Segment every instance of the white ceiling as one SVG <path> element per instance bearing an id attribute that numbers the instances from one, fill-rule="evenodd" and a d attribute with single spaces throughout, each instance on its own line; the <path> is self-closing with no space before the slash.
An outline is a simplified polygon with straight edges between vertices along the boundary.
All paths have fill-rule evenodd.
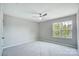
<path id="1" fill-rule="evenodd" d="M 23 18 L 27 20 L 32 20 L 36 22 L 38 22 L 52 19 L 60 17 L 66 16 L 77 13 L 78 8 L 78 4 L 74 3 L 76 4 L 72 3 L 14 3 L 16 4 L 12 3 L 5 3 L 7 4 L 2 4 L 3 6 L 4 14 L 8 14 L 9 15 L 18 17 Z M 41 21 L 39 18 L 40 17 L 34 17 L 38 15 L 33 13 L 37 12 L 35 13 L 39 13 L 43 12 L 43 11 L 47 13 L 47 16 L 43 17 Z"/>

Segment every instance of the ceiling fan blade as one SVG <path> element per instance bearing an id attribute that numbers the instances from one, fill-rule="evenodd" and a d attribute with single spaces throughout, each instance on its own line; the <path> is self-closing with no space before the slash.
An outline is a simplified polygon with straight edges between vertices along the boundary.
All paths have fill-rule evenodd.
<path id="1" fill-rule="evenodd" d="M 46 16 L 48 14 L 46 13 L 41 16 Z"/>

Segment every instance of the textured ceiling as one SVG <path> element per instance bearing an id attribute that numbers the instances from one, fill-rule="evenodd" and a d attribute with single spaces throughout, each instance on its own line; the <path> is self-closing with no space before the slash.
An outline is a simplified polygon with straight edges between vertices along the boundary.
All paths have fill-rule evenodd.
<path id="1" fill-rule="evenodd" d="M 37 22 L 44 21 L 56 18 L 66 16 L 77 13 L 78 8 L 78 4 L 74 3 L 76 4 L 72 3 L 67 4 L 69 3 L 14 3 L 16 4 L 12 3 L 5 3 L 7 4 L 2 4 L 4 13 L 5 14 L 18 17 L 23 18 L 27 20 L 31 20 Z M 35 13 L 43 13 L 41 12 L 46 12 L 47 14 L 47 16 L 46 16 L 41 19 L 37 16 L 39 15 Z"/>

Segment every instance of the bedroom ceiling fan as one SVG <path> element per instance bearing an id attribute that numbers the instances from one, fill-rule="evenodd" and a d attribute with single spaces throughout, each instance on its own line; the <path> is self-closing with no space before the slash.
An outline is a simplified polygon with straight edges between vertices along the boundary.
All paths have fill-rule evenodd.
<path id="1" fill-rule="evenodd" d="M 41 12 L 43 13 L 34 13 L 32 14 L 36 14 L 32 16 L 40 19 L 40 21 L 43 17 L 47 16 L 47 13 L 46 12 Z"/>

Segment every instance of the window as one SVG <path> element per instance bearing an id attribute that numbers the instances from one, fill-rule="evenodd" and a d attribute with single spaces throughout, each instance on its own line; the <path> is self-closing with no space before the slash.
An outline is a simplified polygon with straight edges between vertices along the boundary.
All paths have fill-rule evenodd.
<path id="1" fill-rule="evenodd" d="M 53 36 L 53 37 L 60 38 L 72 38 L 72 21 L 66 21 L 62 22 L 57 22 L 52 24 Z"/>

